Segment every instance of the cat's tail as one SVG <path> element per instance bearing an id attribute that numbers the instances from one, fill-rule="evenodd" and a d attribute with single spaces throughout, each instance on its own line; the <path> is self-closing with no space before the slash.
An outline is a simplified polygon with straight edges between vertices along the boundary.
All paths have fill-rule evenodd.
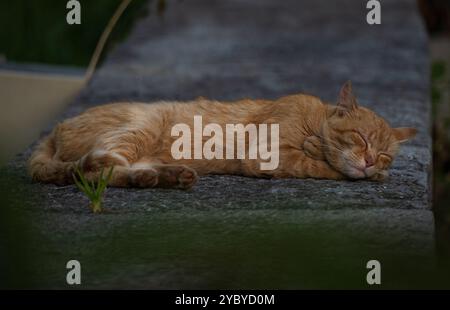
<path id="1" fill-rule="evenodd" d="M 42 141 L 41 141 L 33 153 L 28 162 L 28 170 L 33 180 L 37 181 L 62 185 L 72 183 L 72 174 L 74 170 L 75 162 L 64 162 L 55 158 L 56 149 L 54 131 Z"/>

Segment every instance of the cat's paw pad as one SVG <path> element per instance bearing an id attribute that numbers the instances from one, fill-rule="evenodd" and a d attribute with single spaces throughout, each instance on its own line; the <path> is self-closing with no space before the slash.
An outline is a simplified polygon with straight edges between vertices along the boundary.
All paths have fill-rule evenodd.
<path id="1" fill-rule="evenodd" d="M 380 182 L 384 181 L 388 179 L 389 175 L 388 171 L 383 170 L 375 174 L 369 178 L 369 180 L 374 181 Z"/>
<path id="2" fill-rule="evenodd" d="M 197 173 L 192 169 L 188 167 L 184 166 L 168 166 L 166 167 L 160 168 L 160 176 L 161 186 L 170 188 L 187 189 L 191 188 L 197 181 L 198 179 Z"/>
<path id="3" fill-rule="evenodd" d="M 151 169 L 138 169 L 132 172 L 131 178 L 132 184 L 135 186 L 144 188 L 155 187 L 158 183 L 158 176 L 157 172 Z"/>
<path id="4" fill-rule="evenodd" d="M 178 183 L 177 188 L 185 189 L 189 189 L 190 188 L 197 182 L 198 178 L 197 173 L 192 169 L 187 167 L 183 167 L 182 171 L 179 173 L 178 178 L 177 177 Z"/>

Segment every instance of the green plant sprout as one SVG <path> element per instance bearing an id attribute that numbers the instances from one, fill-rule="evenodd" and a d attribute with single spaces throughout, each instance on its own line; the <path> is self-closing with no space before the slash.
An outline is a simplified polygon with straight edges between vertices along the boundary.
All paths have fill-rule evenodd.
<path id="1" fill-rule="evenodd" d="M 72 174 L 74 181 L 79 190 L 83 192 L 87 196 L 91 202 L 89 206 L 94 213 L 98 213 L 102 211 L 103 194 L 111 178 L 114 167 L 111 167 L 108 174 L 106 178 L 103 177 L 104 173 L 104 169 L 102 169 L 99 178 L 96 183 L 94 181 L 88 182 L 85 177 L 83 172 L 79 168 L 78 166 L 75 166 L 75 171 L 77 175 Z"/>

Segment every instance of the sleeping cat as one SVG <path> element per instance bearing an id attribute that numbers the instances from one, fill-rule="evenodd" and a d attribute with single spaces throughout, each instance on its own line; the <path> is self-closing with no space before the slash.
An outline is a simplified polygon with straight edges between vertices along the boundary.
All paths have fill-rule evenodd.
<path id="1" fill-rule="evenodd" d="M 73 172 L 76 165 L 81 169 L 88 180 L 97 180 L 103 168 L 114 167 L 109 185 L 119 187 L 158 187 L 188 189 L 196 183 L 199 174 L 232 174 L 256 177 L 283 178 L 359 179 L 383 180 L 387 175 L 387 171 L 399 149 L 399 144 L 413 137 L 417 131 L 412 128 L 391 128 L 387 122 L 370 110 L 359 106 L 352 90 L 351 83 L 347 82 L 341 89 L 337 105 L 326 104 L 316 97 L 303 94 L 290 95 L 274 100 L 241 100 L 229 103 L 208 100 L 202 98 L 189 102 L 161 102 L 152 104 L 134 103 L 115 103 L 91 108 L 80 115 L 60 123 L 38 146 L 29 160 L 29 170 L 33 180 L 61 184 L 73 183 Z M 171 129 L 175 124 L 184 123 L 192 125 L 194 115 L 201 115 L 205 122 L 218 124 L 223 127 L 228 123 L 253 124 L 279 124 L 279 166 L 273 170 L 260 170 L 261 159 L 174 159 L 171 153 L 171 146 L 175 139 L 171 134 Z M 247 147 L 252 141 L 246 141 Z"/>

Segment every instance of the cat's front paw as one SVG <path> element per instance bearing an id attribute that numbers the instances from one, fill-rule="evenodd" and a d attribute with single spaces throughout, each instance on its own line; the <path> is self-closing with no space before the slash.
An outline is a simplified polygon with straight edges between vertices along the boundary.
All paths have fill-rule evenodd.
<path id="1" fill-rule="evenodd" d="M 381 182 L 387 180 L 389 176 L 389 172 L 385 170 L 381 170 L 383 171 L 378 172 L 369 178 L 369 180 L 374 181 Z"/>
<path id="2" fill-rule="evenodd" d="M 304 141 L 303 146 L 303 150 L 306 155 L 311 158 L 317 160 L 323 160 L 326 158 L 325 157 L 322 151 L 322 144 L 320 138 L 316 136 L 308 136 Z"/>

